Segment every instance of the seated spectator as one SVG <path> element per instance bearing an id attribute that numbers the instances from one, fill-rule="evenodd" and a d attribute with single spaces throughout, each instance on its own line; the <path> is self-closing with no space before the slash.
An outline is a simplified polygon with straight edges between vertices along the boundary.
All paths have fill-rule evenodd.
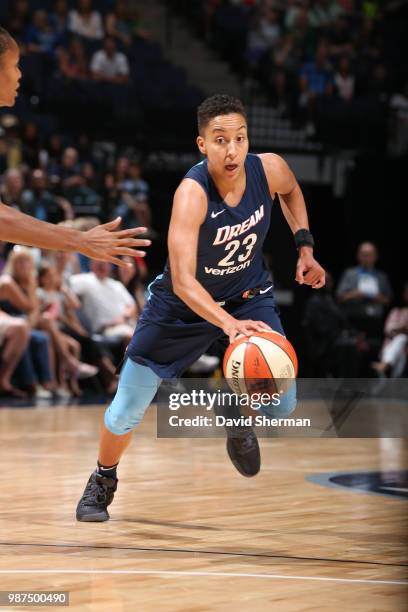
<path id="1" fill-rule="evenodd" d="M 388 375 L 392 377 L 399 377 L 403 375 L 406 366 L 407 358 L 408 326 L 408 282 L 404 285 L 403 296 L 403 305 L 392 309 L 386 320 L 384 328 L 385 340 L 382 349 L 379 362 L 372 363 L 374 368 L 380 375 Z"/>
<path id="2" fill-rule="evenodd" d="M 293 97 L 292 93 L 289 89 L 288 80 L 285 72 L 279 70 L 272 73 L 270 80 L 270 99 L 271 105 L 277 112 L 280 117 L 291 117 L 293 106 Z"/>
<path id="3" fill-rule="evenodd" d="M 315 28 L 323 28 L 328 26 L 333 23 L 338 16 L 341 12 L 341 8 L 336 0 L 315 0 L 312 5 L 310 12 L 310 25 Z"/>
<path id="4" fill-rule="evenodd" d="M 65 195 L 67 191 L 71 188 L 83 185 L 83 179 L 80 174 L 80 167 L 78 159 L 78 151 L 73 147 L 68 147 L 63 151 L 61 165 L 58 171 L 62 193 Z"/>
<path id="5" fill-rule="evenodd" d="M 345 270 L 339 282 L 336 293 L 338 301 L 341 305 L 350 325 L 356 330 L 364 334 L 367 342 L 367 357 L 372 353 L 377 354 L 381 343 L 385 308 L 389 305 L 392 293 L 389 281 L 385 272 L 378 270 L 375 266 L 378 256 L 376 246 L 369 242 L 364 242 L 358 247 L 357 256 L 358 266 Z"/>
<path id="6" fill-rule="evenodd" d="M 58 42 L 59 37 L 49 19 L 46 10 L 38 9 L 33 13 L 32 24 L 27 28 L 26 39 L 27 51 L 31 53 L 39 53 L 52 54 Z"/>
<path id="7" fill-rule="evenodd" d="M 313 61 L 304 63 L 300 72 L 300 83 L 302 92 L 314 96 L 319 96 L 327 93 L 332 82 L 331 71 L 331 66 L 328 57 L 328 51 L 327 44 L 323 41 L 319 43 L 319 44 L 316 50 L 315 56 Z"/>
<path id="8" fill-rule="evenodd" d="M 23 43 L 26 31 L 31 22 L 30 13 L 30 6 L 28 0 L 13 0 L 13 2 L 9 2 L 9 12 L 6 21 L 6 29 L 18 43 Z"/>
<path id="9" fill-rule="evenodd" d="M 130 47 L 132 43 L 132 26 L 128 3 L 123 0 L 116 0 L 113 11 L 107 14 L 105 25 L 106 34 L 121 43 L 126 47 Z"/>
<path id="10" fill-rule="evenodd" d="M 42 310 L 54 319 L 59 329 L 79 343 L 81 350 L 81 357 L 88 362 L 97 365 L 102 375 L 102 380 L 108 392 L 112 392 L 116 386 L 115 373 L 115 368 L 111 360 L 104 352 L 98 343 L 93 340 L 78 318 L 77 311 L 80 307 L 80 303 L 77 297 L 66 284 L 62 284 L 60 274 L 53 260 L 43 262 L 39 270 L 38 278 L 39 286 L 37 292 Z M 76 394 L 79 395 L 79 389 L 75 388 Z"/>
<path id="11" fill-rule="evenodd" d="M 130 161 L 125 172 L 125 174 L 120 181 L 119 184 L 120 189 L 129 193 L 132 195 L 137 195 L 142 194 L 148 197 L 149 191 L 149 186 L 147 182 L 142 178 L 142 171 L 141 167 L 139 163 L 135 161 Z"/>
<path id="12" fill-rule="evenodd" d="M 75 216 L 93 216 L 100 219 L 102 214 L 101 205 L 101 198 L 96 190 L 95 179 L 95 172 L 93 166 L 89 162 L 85 162 L 81 167 L 79 177 L 73 177 L 72 180 L 68 179 L 64 182 L 64 188 L 63 193 L 72 205 Z M 75 183 L 71 182 L 75 179 Z"/>
<path id="13" fill-rule="evenodd" d="M 68 19 L 68 28 L 70 32 L 89 40 L 98 40 L 102 39 L 104 35 L 102 17 L 98 11 L 92 9 L 92 0 L 78 0 L 76 9 L 70 11 Z"/>
<path id="14" fill-rule="evenodd" d="M 344 56 L 339 60 L 338 67 L 334 75 L 334 83 L 335 89 L 339 97 L 346 102 L 350 102 L 354 95 L 355 85 L 355 78 L 351 71 L 350 66 L 350 62 L 348 58 Z"/>
<path id="15" fill-rule="evenodd" d="M 105 37 L 103 49 L 95 52 L 91 60 L 90 68 L 93 79 L 97 81 L 102 81 L 110 83 L 121 84 L 125 83 L 129 81 L 129 66 L 127 58 L 124 53 L 117 51 L 115 39 L 111 37 Z"/>
<path id="16" fill-rule="evenodd" d="M 350 332 L 346 318 L 342 310 L 335 301 L 333 295 L 333 277 L 326 271 L 326 285 L 321 290 L 310 297 L 306 304 L 304 316 L 302 324 L 305 331 L 308 357 L 307 362 L 307 376 L 315 378 L 330 376 L 341 377 L 353 377 L 358 375 L 358 345 L 356 336 Z"/>
<path id="17" fill-rule="evenodd" d="M 21 140 L 22 142 L 22 159 L 23 163 L 28 165 L 31 168 L 38 167 L 40 150 L 41 151 L 39 130 L 37 124 L 32 121 L 30 121 L 24 124 Z"/>
<path id="18" fill-rule="evenodd" d="M 404 85 L 403 89 L 401 93 L 396 93 L 391 97 L 389 105 L 392 112 L 391 120 L 390 151 L 393 155 L 402 156 L 408 152 L 408 79 Z"/>
<path id="19" fill-rule="evenodd" d="M 61 47 L 58 52 L 59 70 L 62 76 L 69 80 L 87 80 L 90 78 L 89 63 L 83 42 L 78 37 L 73 37 L 70 41 L 67 49 Z"/>
<path id="20" fill-rule="evenodd" d="M 147 228 L 149 237 L 152 237 L 153 231 L 151 227 L 151 212 L 148 200 L 146 195 L 142 193 L 132 196 L 129 193 L 123 192 L 119 198 L 119 205 L 114 209 L 112 218 L 116 218 L 118 215 L 122 217 L 123 226 L 125 229 L 142 226 Z"/>
<path id="21" fill-rule="evenodd" d="M 0 310 L 0 395 L 6 395 L 18 398 L 24 398 L 26 394 L 13 386 L 11 381 L 16 368 L 19 362 L 27 348 L 30 335 L 30 329 L 26 322 L 22 319 L 17 317 L 13 317 Z"/>
<path id="22" fill-rule="evenodd" d="M 49 14 L 49 19 L 55 31 L 59 36 L 61 40 L 67 32 L 68 28 L 69 11 L 68 8 L 67 0 L 55 0 L 54 7 L 53 11 Z"/>
<path id="23" fill-rule="evenodd" d="M 46 332 L 50 336 L 53 353 L 58 360 L 59 384 L 63 389 L 67 381 L 74 393 L 77 391 L 77 378 L 84 378 L 95 375 L 97 371 L 96 367 L 80 362 L 78 353 L 79 349 L 78 343 L 61 332 L 55 322 L 56 317 L 55 308 L 48 311 L 40 306 L 37 294 L 37 283 L 34 266 L 34 262 L 31 250 L 20 247 L 14 247 L 9 256 L 7 264 L 7 273 L 0 278 L 0 297 L 2 308 L 16 315 L 24 315 L 28 323 L 34 328 L 38 328 Z M 50 364 L 54 371 L 53 379 L 55 380 L 55 362 Z"/>
<path id="24" fill-rule="evenodd" d="M 54 223 L 58 223 L 64 220 L 73 219 L 74 214 L 70 203 L 64 198 L 56 196 L 48 190 L 48 178 L 44 171 L 40 169 L 36 169 L 32 172 L 31 179 L 31 188 L 24 190 L 22 197 L 25 212 L 39 219 Z"/>
<path id="25" fill-rule="evenodd" d="M 4 180 L 0 188 L 0 198 L 2 203 L 25 212 L 22 197 L 24 189 L 24 179 L 21 170 L 16 168 L 12 168 L 5 173 Z"/>
<path id="26" fill-rule="evenodd" d="M 292 33 L 287 33 L 283 38 L 281 42 L 273 51 L 273 60 L 277 69 L 283 70 L 287 73 L 293 73 L 299 65 L 302 52 L 301 48 L 296 44 L 294 36 Z"/>
<path id="27" fill-rule="evenodd" d="M 134 258 L 128 256 L 121 258 L 129 264 L 127 267 L 115 267 L 113 274 L 116 279 L 123 283 L 130 294 L 135 300 L 136 310 L 136 320 L 138 319 L 144 307 L 146 300 L 146 289 L 145 282 L 147 275 L 147 267 L 143 258 L 138 257 Z"/>
<path id="28" fill-rule="evenodd" d="M 128 292 L 122 283 L 110 277 L 112 265 L 108 262 L 100 262 L 92 260 L 90 264 L 91 273 L 73 275 L 70 280 L 70 287 L 80 299 L 82 304 L 82 312 L 91 332 L 97 334 L 121 337 L 125 347 L 133 335 L 136 311 L 134 298 Z"/>

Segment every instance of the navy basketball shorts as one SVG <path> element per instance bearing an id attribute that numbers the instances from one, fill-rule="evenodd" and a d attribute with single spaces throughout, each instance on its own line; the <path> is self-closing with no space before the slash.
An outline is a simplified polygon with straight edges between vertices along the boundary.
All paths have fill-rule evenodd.
<path id="1" fill-rule="evenodd" d="M 148 367 L 162 379 L 180 378 L 185 370 L 213 345 L 217 343 L 226 349 L 230 340 L 219 327 L 215 326 L 198 316 L 175 296 L 161 288 L 155 288 L 149 299 L 139 320 L 132 339 L 127 350 L 127 356 L 135 362 Z M 249 319 L 266 323 L 274 330 L 284 335 L 284 331 L 279 317 L 279 313 L 271 290 L 248 299 L 240 297 L 226 301 L 223 308 L 238 320 Z"/>

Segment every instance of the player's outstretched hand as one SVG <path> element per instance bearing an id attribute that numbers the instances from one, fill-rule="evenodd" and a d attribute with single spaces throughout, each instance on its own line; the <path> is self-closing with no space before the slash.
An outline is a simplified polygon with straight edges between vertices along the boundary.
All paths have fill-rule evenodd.
<path id="1" fill-rule="evenodd" d="M 228 336 L 231 344 L 235 340 L 237 336 L 241 334 L 249 336 L 255 332 L 272 331 L 269 325 L 261 321 L 243 320 L 232 319 L 225 324 L 223 328 L 224 333 Z"/>
<path id="2" fill-rule="evenodd" d="M 79 250 L 83 254 L 91 258 L 104 261 L 109 261 L 119 266 L 126 266 L 119 256 L 144 257 L 146 253 L 141 250 L 134 250 L 151 245 L 151 240 L 136 238 L 136 237 L 146 232 L 147 228 L 143 227 L 133 228 L 124 230 L 116 231 L 121 222 L 121 218 L 119 217 L 112 221 L 95 227 L 83 233 Z"/>
<path id="3" fill-rule="evenodd" d="M 325 272 L 318 262 L 314 259 L 312 251 L 309 249 L 305 249 L 301 253 L 298 259 L 296 270 L 296 281 L 300 284 L 305 284 L 309 285 L 314 289 L 322 288 L 325 284 Z"/>

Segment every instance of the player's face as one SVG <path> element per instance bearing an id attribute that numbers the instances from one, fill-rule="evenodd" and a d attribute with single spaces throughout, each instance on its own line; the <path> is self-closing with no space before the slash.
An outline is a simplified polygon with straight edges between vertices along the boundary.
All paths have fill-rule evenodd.
<path id="1" fill-rule="evenodd" d="M 248 147 L 247 126 L 245 118 L 240 114 L 236 113 L 232 113 L 227 115 L 221 115 L 211 119 L 201 135 L 197 139 L 197 143 L 201 152 L 207 156 L 209 166 L 213 169 L 215 173 L 226 178 L 233 179 L 239 176 L 243 170 L 245 161 L 248 151 Z"/>
<path id="2" fill-rule="evenodd" d="M 20 53 L 17 45 L 13 43 L 13 46 L 0 56 L 0 106 L 12 107 L 14 105 L 18 90 L 20 80 L 22 75 L 19 67 Z"/>

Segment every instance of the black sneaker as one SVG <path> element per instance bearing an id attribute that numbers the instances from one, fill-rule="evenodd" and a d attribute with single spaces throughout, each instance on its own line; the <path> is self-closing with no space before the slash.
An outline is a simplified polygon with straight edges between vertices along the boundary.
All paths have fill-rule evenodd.
<path id="1" fill-rule="evenodd" d="M 118 479 L 113 479 L 102 476 L 95 471 L 91 475 L 86 486 L 83 494 L 78 504 L 76 512 L 76 517 L 78 521 L 89 522 L 101 522 L 109 520 L 109 514 L 106 507 L 110 505 L 113 500 L 117 485 Z"/>
<path id="2" fill-rule="evenodd" d="M 259 472 L 261 463 L 259 444 L 255 432 L 249 427 L 242 431 L 241 429 L 237 437 L 232 437 L 230 432 L 227 439 L 227 452 L 233 464 L 236 468 L 243 476 L 250 477 L 254 476 Z"/>

